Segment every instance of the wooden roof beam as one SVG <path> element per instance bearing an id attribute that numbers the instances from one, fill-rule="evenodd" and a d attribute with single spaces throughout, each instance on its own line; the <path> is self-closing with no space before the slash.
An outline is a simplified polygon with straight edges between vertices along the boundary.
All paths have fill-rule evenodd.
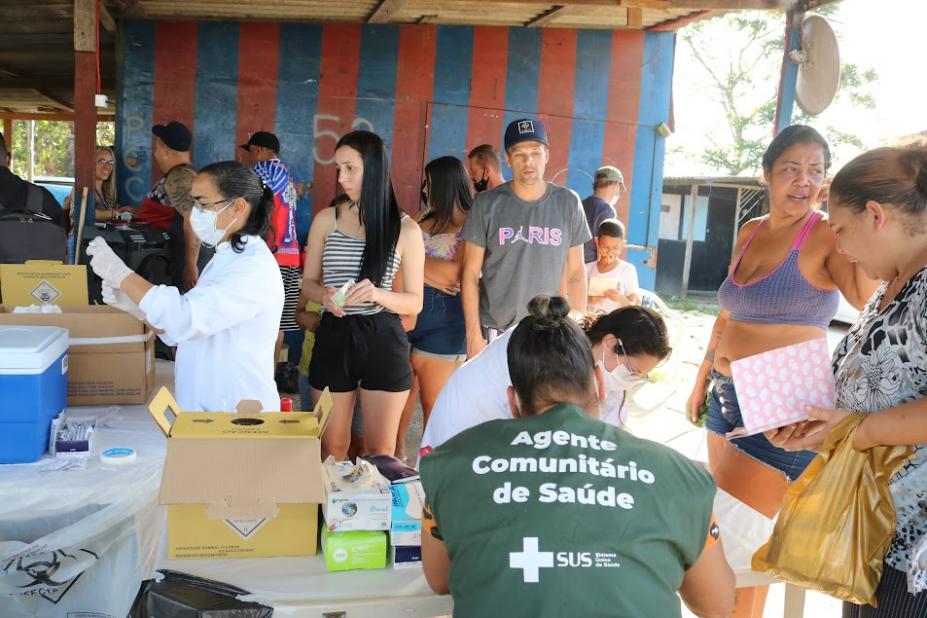
<path id="1" fill-rule="evenodd" d="M 42 97 L 54 103 L 58 106 L 69 112 L 74 112 L 73 105 L 57 95 L 55 95 L 44 89 L 35 88 L 32 90 Z"/>
<path id="2" fill-rule="evenodd" d="M 759 9 L 775 9 L 784 10 L 788 4 L 787 0 L 561 0 L 551 6 L 576 7 L 602 7 L 677 10 L 689 9 L 694 10 L 707 9 L 722 10 Z M 503 0 L 508 5 L 535 5 L 540 4 L 539 0 Z M 816 4 L 829 3 L 837 0 L 803 0 L 807 2 Z M 472 2 L 472 0 L 443 0 L 443 4 L 448 5 L 463 1 Z"/>
<path id="3" fill-rule="evenodd" d="M 371 15 L 367 19 L 367 23 L 389 23 L 394 15 L 398 13 L 406 2 L 406 0 L 381 0 L 381 1 Z"/>
<path id="4" fill-rule="evenodd" d="M 539 14 L 524 24 L 525 27 L 544 27 L 550 24 L 555 20 L 563 16 L 569 11 L 569 7 L 562 5 L 554 5 L 552 8 Z"/>
<path id="5" fill-rule="evenodd" d="M 627 28 L 640 29 L 643 27 L 643 9 L 639 8 L 630 7 L 626 9 L 627 13 Z"/>
<path id="6" fill-rule="evenodd" d="M 107 32 L 114 33 L 116 29 L 116 24 L 114 19 L 107 8 L 104 2 L 99 2 L 99 17 L 100 23 Z"/>

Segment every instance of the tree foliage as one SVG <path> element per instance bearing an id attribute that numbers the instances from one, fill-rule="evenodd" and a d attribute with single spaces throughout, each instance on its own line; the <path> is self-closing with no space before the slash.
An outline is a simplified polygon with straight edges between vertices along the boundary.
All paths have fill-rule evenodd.
<path id="1" fill-rule="evenodd" d="M 73 123 L 68 121 L 35 120 L 34 125 L 34 176 L 39 177 L 74 177 L 73 151 L 74 145 Z M 7 135 L 13 156 L 12 171 L 23 178 L 28 175 L 29 159 L 29 120 L 14 120 L 13 125 L 13 135 L 11 141 Z M 97 144 L 112 145 L 115 140 L 115 130 L 113 122 L 99 122 L 97 126 Z"/>
<path id="2" fill-rule="evenodd" d="M 692 155 L 716 171 L 732 175 L 751 174 L 759 171 L 762 155 L 768 143 L 774 124 L 776 96 L 784 44 L 784 14 L 776 12 L 741 12 L 694 23 L 680 31 L 681 53 L 690 54 L 713 98 L 723 110 L 727 131 L 721 134 L 706 135 L 709 146 L 699 153 Z M 844 62 L 835 105 L 847 100 L 856 110 L 872 109 L 876 105 L 872 91 L 878 77 L 875 70 Z M 858 136 L 826 122 L 826 113 L 812 119 L 795 106 L 792 122 L 814 124 L 833 146 L 851 145 L 861 149 L 865 146 Z M 722 37 L 728 44 L 721 47 L 715 43 Z M 823 13 L 833 13 L 837 7 L 829 6 Z"/>

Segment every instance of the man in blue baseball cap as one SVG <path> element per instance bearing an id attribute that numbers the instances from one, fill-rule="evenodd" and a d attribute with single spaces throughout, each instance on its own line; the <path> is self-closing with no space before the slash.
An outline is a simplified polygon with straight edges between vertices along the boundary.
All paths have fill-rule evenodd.
<path id="1" fill-rule="evenodd" d="M 549 158 L 547 130 L 539 119 L 521 118 L 509 123 L 504 134 L 505 156 L 512 170 L 512 180 L 478 194 L 462 232 L 464 247 L 461 290 L 467 336 L 468 356 L 472 358 L 496 335 L 525 317 L 529 301 L 537 295 L 568 295 L 572 308 L 584 310 L 587 302 L 583 246 L 591 237 L 579 196 L 571 190 L 545 181 L 544 174 Z"/>

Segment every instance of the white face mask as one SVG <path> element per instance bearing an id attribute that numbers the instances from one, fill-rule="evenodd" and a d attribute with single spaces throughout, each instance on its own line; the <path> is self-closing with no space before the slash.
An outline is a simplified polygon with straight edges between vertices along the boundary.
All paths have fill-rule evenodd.
<path id="1" fill-rule="evenodd" d="M 640 382 L 640 377 L 633 375 L 625 363 L 619 361 L 615 368 L 610 371 L 607 370 L 604 362 L 606 346 L 603 343 L 602 350 L 602 356 L 595 364 L 601 368 L 603 376 L 606 395 L 613 393 L 621 393 L 629 389 Z"/>
<path id="2" fill-rule="evenodd" d="M 190 215 L 190 224 L 195 234 L 200 238 L 202 242 L 210 246 L 214 247 L 218 245 L 235 220 L 234 218 L 230 221 L 228 226 L 221 230 L 216 227 L 218 215 L 232 204 L 230 202 L 219 211 L 203 210 L 195 206 Z"/>

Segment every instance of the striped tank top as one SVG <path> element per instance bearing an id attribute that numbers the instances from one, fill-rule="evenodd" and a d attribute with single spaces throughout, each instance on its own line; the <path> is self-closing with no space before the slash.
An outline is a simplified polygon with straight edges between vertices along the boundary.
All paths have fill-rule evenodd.
<path id="1" fill-rule="evenodd" d="M 323 286 L 338 289 L 349 279 L 358 280 L 365 246 L 365 239 L 350 236 L 338 229 L 337 222 L 338 211 L 336 210 L 333 230 L 325 240 L 322 257 Z M 372 315 L 388 310 L 376 303 L 369 302 L 364 304 L 346 306 L 342 309 L 347 315 Z M 401 260 L 399 254 L 394 250 L 392 259 L 384 274 L 384 278 L 379 288 L 390 289 Z"/>

